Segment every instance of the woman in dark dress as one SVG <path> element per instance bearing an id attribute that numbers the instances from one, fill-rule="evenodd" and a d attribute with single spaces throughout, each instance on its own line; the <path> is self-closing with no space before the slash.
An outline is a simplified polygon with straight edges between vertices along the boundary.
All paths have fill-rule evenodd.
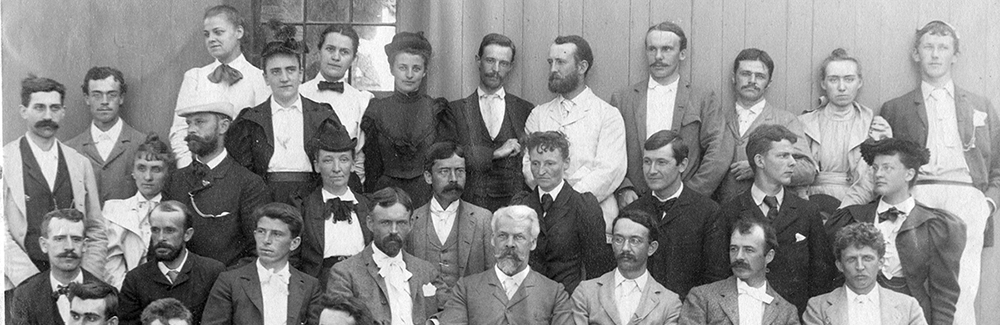
<path id="1" fill-rule="evenodd" d="M 430 199 L 432 190 L 423 177 L 425 155 L 428 147 L 440 137 L 439 130 L 443 129 L 444 112 L 448 102 L 443 98 L 434 99 L 419 91 L 424 80 L 432 51 L 430 43 L 419 33 L 402 32 L 395 35 L 391 43 L 385 46 L 391 72 L 394 77 L 394 93 L 388 97 L 371 100 L 360 125 L 368 139 L 363 148 L 366 159 L 364 189 L 368 194 L 389 186 L 400 187 L 412 197 L 415 206 L 423 205 Z"/>

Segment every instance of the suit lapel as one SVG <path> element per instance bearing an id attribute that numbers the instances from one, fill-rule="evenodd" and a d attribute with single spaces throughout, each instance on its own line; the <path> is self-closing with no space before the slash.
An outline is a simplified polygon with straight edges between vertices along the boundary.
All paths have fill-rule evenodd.
<path id="1" fill-rule="evenodd" d="M 923 99 L 923 94 L 920 86 L 913 92 L 914 110 L 917 114 L 919 120 L 922 124 L 925 131 L 928 125 L 926 106 Z"/>
<path id="2" fill-rule="evenodd" d="M 385 280 L 378 274 L 379 270 L 373 258 L 371 245 L 370 244 L 362 254 L 365 254 L 366 266 L 369 274 L 378 286 L 381 292 L 382 296 L 388 298 L 388 292 L 386 286 Z"/>
<path id="3" fill-rule="evenodd" d="M 957 127 L 960 135 L 962 144 L 972 144 L 974 131 L 975 127 L 972 118 L 973 110 L 974 110 L 968 99 L 965 91 L 955 87 L 955 103 Z"/>
<path id="4" fill-rule="evenodd" d="M 740 216 L 756 217 L 762 219 L 766 217 L 763 213 L 755 203 L 749 190 L 747 190 L 738 196 L 738 201 L 741 206 Z M 780 213 L 780 207 L 779 210 Z"/>
<path id="5" fill-rule="evenodd" d="M 747 130 L 743 137 L 747 137 L 759 126 L 765 124 L 772 124 L 772 120 L 774 119 L 774 112 L 775 108 L 771 107 L 767 102 L 762 109 L 760 114 L 756 117 Z M 738 120 L 737 122 L 737 128 L 738 126 Z"/>
<path id="6" fill-rule="evenodd" d="M 797 211 L 799 203 L 798 197 L 791 193 L 792 192 L 785 189 L 782 203 L 779 207 L 779 212 L 776 218 L 772 222 L 775 229 L 776 233 L 780 233 L 791 224 L 796 221 L 798 215 Z"/>
<path id="7" fill-rule="evenodd" d="M 636 319 L 643 319 L 650 314 L 653 310 L 657 309 L 661 298 L 662 291 L 654 288 L 653 284 L 657 282 L 650 276 L 642 293 L 639 304 L 635 310 Z"/>
<path id="8" fill-rule="evenodd" d="M 115 142 L 111 152 L 109 153 L 108 158 L 104 161 L 103 165 L 105 166 L 116 160 L 120 156 L 124 153 L 132 140 L 131 136 L 133 132 L 137 132 L 130 126 L 123 121 L 122 122 L 122 129 L 120 133 L 116 142 Z"/>
<path id="9" fill-rule="evenodd" d="M 290 275 L 288 289 L 289 291 L 287 305 L 287 312 L 286 314 L 287 324 L 298 324 L 301 322 L 298 319 L 300 311 L 302 307 L 303 298 L 305 294 L 305 282 L 301 273 L 290 266 L 289 267 Z"/>
<path id="10" fill-rule="evenodd" d="M 675 98 L 673 116 L 671 129 L 679 132 L 682 125 L 684 115 L 686 112 L 686 107 L 690 93 L 689 84 L 684 84 L 679 81 Z"/>
<path id="11" fill-rule="evenodd" d="M 319 253 L 322 255 L 325 249 L 325 223 L 327 215 L 326 214 L 326 205 L 322 198 L 322 188 L 319 188 L 308 196 L 306 206 L 309 209 L 306 215 L 307 219 L 305 221 L 309 226 L 309 231 L 312 232 L 312 236 L 317 242 L 311 245 L 315 247 L 319 247 Z"/>
<path id="12" fill-rule="evenodd" d="M 769 304 L 764 304 L 764 310 L 761 324 L 774 324 L 778 316 L 778 311 L 777 313 L 778 306 L 775 306 L 780 303 L 776 298 Z M 774 298 L 780 296 L 773 290 L 772 286 L 768 284 L 766 287 L 766 293 Z"/>
<path id="13" fill-rule="evenodd" d="M 536 276 L 540 276 L 533 272 L 529 271 L 529 272 L 510 300 L 507 304 L 507 307 L 510 308 L 519 303 L 528 297 L 529 291 L 535 286 L 536 280 Z"/>
<path id="14" fill-rule="evenodd" d="M 472 247 L 473 238 L 475 231 L 474 217 L 470 216 L 471 212 L 466 208 L 467 202 L 460 200 L 455 222 L 458 223 L 458 235 L 457 233 L 459 258 L 458 257 L 459 275 L 463 275 L 468 266 L 468 259 L 470 255 L 470 247 Z"/>
<path id="15" fill-rule="evenodd" d="M 34 157 L 33 153 L 27 141 L 31 141 L 26 137 L 22 137 L 20 148 L 23 164 L 24 174 L 26 174 L 43 188 L 51 192 L 51 190 L 44 176 L 41 171 L 36 157 Z M 21 197 L 23 197 L 23 183 L 20 185 L 22 190 Z"/>
<path id="16" fill-rule="evenodd" d="M 614 296 L 615 283 L 614 282 L 614 271 L 612 271 L 599 278 L 598 283 L 598 295 L 599 303 L 612 321 L 616 324 L 620 325 L 620 318 Z"/>
<path id="17" fill-rule="evenodd" d="M 265 133 L 265 137 L 269 146 L 274 147 L 274 133 L 272 121 L 271 102 L 273 97 L 270 97 L 260 105 L 248 109 L 245 118 L 248 120 L 258 124 L 262 127 Z M 304 125 L 309 124 L 309 121 L 304 120 Z M 305 108 L 303 108 L 303 113 L 305 112 Z M 305 114 L 302 115 L 305 119 Z"/>
<path id="18" fill-rule="evenodd" d="M 636 107 L 638 108 L 633 110 L 638 138 L 645 140 L 647 137 L 647 132 L 646 128 L 647 124 L 646 120 L 648 107 L 647 108 L 648 85 L 648 80 L 647 82 L 638 84 L 634 89 L 637 95 L 636 98 Z"/>
<path id="19" fill-rule="evenodd" d="M 719 293 L 722 298 L 720 300 L 720 306 L 723 311 L 729 318 L 732 324 L 740 324 L 739 321 L 738 296 L 735 276 L 731 276 L 726 280 L 727 282 Z M 761 324 L 771 324 L 765 322 Z"/>
<path id="20" fill-rule="evenodd" d="M 832 324 L 847 324 L 848 322 L 847 315 L 846 292 L 843 287 L 839 287 L 828 297 L 826 303 L 829 304 L 827 315 Z M 885 324 L 893 324 L 891 323 L 882 323 Z"/>
<path id="21" fill-rule="evenodd" d="M 922 206 L 916 205 L 905 218 L 902 225 L 900 226 L 899 233 L 901 235 L 904 231 L 908 231 L 920 226 L 929 219 L 929 212 L 925 210 Z M 897 238 L 903 238 L 898 236 L 897 234 Z"/>
<path id="22" fill-rule="evenodd" d="M 261 315 L 263 315 L 263 302 L 261 286 L 261 282 L 256 270 L 256 259 L 252 264 L 242 267 L 240 276 L 242 288 L 247 297 L 253 304 Z"/>
<path id="23" fill-rule="evenodd" d="M 676 210 L 677 211 L 686 211 L 682 208 L 690 203 L 690 195 L 688 195 L 690 189 L 684 188 L 674 204 L 663 217 L 659 222 L 658 227 L 662 227 L 670 223 L 680 217 L 680 213 L 670 213 Z M 659 201 L 655 197 L 651 196 L 649 197 L 655 201 Z"/>
<path id="24" fill-rule="evenodd" d="M 725 118 L 725 122 L 728 128 L 734 139 L 741 140 L 741 135 L 739 132 L 739 120 L 737 112 L 736 113 L 735 103 L 730 102 L 728 107 L 722 107 L 723 115 Z"/>
<path id="25" fill-rule="evenodd" d="M 411 272 L 411 276 L 407 281 L 410 291 L 410 298 L 412 302 L 411 312 L 411 316 L 413 320 L 426 319 L 429 315 L 425 309 L 426 307 L 423 302 L 424 300 L 422 286 L 423 280 L 420 275 L 425 273 L 416 269 L 414 261 L 415 257 L 401 250 L 402 257 L 406 266 L 407 271 Z"/>
<path id="26" fill-rule="evenodd" d="M 508 299 L 506 295 L 505 291 L 496 273 L 495 269 L 491 269 L 489 274 L 487 277 L 487 283 L 488 287 L 492 287 L 491 291 L 492 291 L 494 297 L 498 299 L 501 304 L 505 306 L 508 304 Z"/>
<path id="27" fill-rule="evenodd" d="M 106 163 L 99 153 L 96 148 L 96 144 L 93 139 L 92 135 L 90 131 L 90 126 L 88 126 L 86 130 L 82 133 L 84 137 L 84 140 L 81 145 L 81 153 L 97 163 L 102 167 L 106 165 Z M 118 147 L 118 143 L 115 143 L 115 147 Z M 125 129 L 123 124 L 123 134 Z M 114 154 L 114 147 L 112 152 Z M 113 155 L 109 155 L 109 158 Z M 118 136 L 121 138 L 121 135 Z"/>
<path id="28" fill-rule="evenodd" d="M 888 290 L 880 286 L 876 286 L 875 290 L 879 290 L 880 303 L 881 319 L 881 324 L 897 324 L 901 323 L 905 310 L 900 310 L 905 307 L 897 300 L 893 299 L 888 296 Z"/>
<path id="29" fill-rule="evenodd" d="M 372 234 L 370 230 L 367 225 L 368 202 L 365 197 L 356 192 L 352 192 L 357 200 L 358 200 L 355 205 L 355 212 L 358 218 L 359 223 L 360 223 L 364 240 L 364 244 L 367 245 L 372 241 Z"/>
<path id="30" fill-rule="evenodd" d="M 569 193 L 573 191 L 570 185 L 566 182 L 558 195 L 554 200 L 548 212 L 544 216 L 541 221 L 542 227 L 540 228 L 550 229 L 554 228 L 559 223 L 569 220 L 569 218 L 564 218 L 570 208 L 569 204 L 570 196 L 574 193 Z"/>

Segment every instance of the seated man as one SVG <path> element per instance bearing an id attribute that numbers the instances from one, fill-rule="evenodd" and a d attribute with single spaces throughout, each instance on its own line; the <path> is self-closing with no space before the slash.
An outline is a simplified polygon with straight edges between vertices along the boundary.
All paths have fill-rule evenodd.
<path id="1" fill-rule="evenodd" d="M 776 233 L 770 223 L 758 217 L 748 216 L 737 220 L 732 228 L 730 240 L 729 253 L 731 268 L 734 275 L 726 279 L 709 284 L 693 288 L 687 298 L 681 313 L 679 324 L 683 325 L 706 324 L 800 324 L 796 307 L 784 299 L 769 285 L 766 277 L 768 265 L 774 258 L 778 242 Z"/>
<path id="2" fill-rule="evenodd" d="M 320 302 L 321 309 L 319 320 L 319 325 L 376 325 L 371 313 L 361 300 L 351 297 L 324 295 Z"/>
<path id="3" fill-rule="evenodd" d="M 804 323 L 808 325 L 839 324 L 866 324 L 877 319 L 881 321 L 881 325 L 910 324 L 927 324 L 919 304 L 914 298 L 877 285 L 877 274 L 882 268 L 886 251 L 886 244 L 879 229 L 871 223 L 855 223 L 840 229 L 837 234 L 834 244 L 834 251 L 837 256 L 836 266 L 845 276 L 845 286 L 837 288 L 832 292 L 811 298 L 803 318 Z"/>
<path id="4" fill-rule="evenodd" d="M 101 282 L 91 282 L 89 283 L 70 283 L 68 292 L 70 315 L 70 320 L 68 324 L 75 325 L 79 324 L 108 325 L 117 325 L 118 321 L 117 312 L 118 290 L 108 284 Z"/>
<path id="5" fill-rule="evenodd" d="M 459 280 L 443 311 L 436 317 L 440 324 L 452 325 L 477 324 L 569 324 L 571 320 L 572 304 L 562 284 L 554 281 L 533 270 L 528 264 L 530 252 L 536 247 L 536 240 L 540 231 L 537 214 L 529 207 L 517 205 L 498 209 L 494 214 L 491 223 L 494 236 L 492 242 L 497 262 L 492 269 Z"/>
<path id="6" fill-rule="evenodd" d="M 162 298 L 151 303 L 142 311 L 141 320 L 143 325 L 189 325 L 193 324 L 193 320 L 191 312 L 178 300 L 173 298 Z"/>
<path id="7" fill-rule="evenodd" d="M 896 137 L 862 145 L 861 152 L 866 162 L 872 166 L 875 192 L 881 196 L 877 203 L 850 206 L 840 210 L 826 224 L 829 233 L 834 233 L 846 225 L 854 223 L 873 223 L 885 237 L 886 243 L 885 263 L 881 267 L 877 280 L 881 286 L 915 297 L 922 308 L 929 324 L 951 324 L 955 322 L 956 306 L 960 292 L 959 275 L 960 260 L 966 243 L 966 224 L 956 216 L 944 210 L 927 207 L 910 195 L 918 176 L 918 170 L 929 161 L 929 150 L 916 143 Z"/>
<path id="8" fill-rule="evenodd" d="M 659 284 L 646 269 L 647 259 L 658 250 L 658 230 L 652 216 L 643 211 L 625 209 L 613 222 L 612 244 L 618 264 L 616 270 L 607 273 L 599 278 L 582 282 L 572 295 L 573 307 L 573 319 L 576 325 L 599 324 L 630 324 L 676 324 L 680 313 L 681 303 L 678 295 Z"/>

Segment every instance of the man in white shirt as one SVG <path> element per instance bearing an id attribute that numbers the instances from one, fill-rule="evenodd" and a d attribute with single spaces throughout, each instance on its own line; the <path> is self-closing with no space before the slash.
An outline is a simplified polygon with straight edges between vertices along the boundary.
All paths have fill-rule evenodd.
<path id="1" fill-rule="evenodd" d="M 146 139 L 146 134 L 136 130 L 120 118 L 120 111 L 127 89 L 123 75 L 119 70 L 109 67 L 93 67 L 85 74 L 83 88 L 85 102 L 89 107 L 93 121 L 88 129 L 65 143 L 88 158 L 91 163 L 97 178 L 102 207 L 107 200 L 118 199 L 126 199 L 135 194 L 137 185 L 130 177 L 132 169 L 131 159 L 135 154 L 136 150 Z"/>
<path id="2" fill-rule="evenodd" d="M 361 191 L 360 185 L 364 178 L 364 155 L 361 149 L 365 141 L 365 136 L 360 127 L 360 123 L 369 102 L 374 96 L 371 92 L 353 87 L 349 82 L 350 72 L 357 57 L 360 38 L 357 32 L 349 25 L 335 24 L 326 27 L 320 35 L 320 41 L 318 45 L 319 57 L 319 74 L 313 79 L 302 84 L 300 88 L 301 95 L 319 103 L 329 104 L 344 125 L 350 138 L 356 139 L 354 166 L 352 167 L 351 188 L 357 192 Z"/>
<path id="3" fill-rule="evenodd" d="M 274 202 L 264 205 L 254 211 L 254 218 L 258 221 L 254 234 L 258 258 L 252 263 L 220 274 L 209 294 L 201 324 L 258 324 L 263 325 L 316 324 L 319 314 L 318 305 L 322 292 L 317 279 L 293 268 L 288 261 L 291 251 L 297 248 L 301 242 L 302 219 L 297 209 L 287 204 Z"/>
<path id="4" fill-rule="evenodd" d="M 611 105 L 596 96 L 586 84 L 586 75 L 595 63 L 589 43 L 579 35 L 559 36 L 551 46 L 548 60 L 550 65 L 549 90 L 559 95 L 549 102 L 537 106 L 528 117 L 525 126 L 525 135 L 540 131 L 558 131 L 564 133 L 571 144 L 569 155 L 569 166 L 564 179 L 580 193 L 591 192 L 600 203 L 604 218 L 606 239 L 610 238 L 610 226 L 619 209 L 613 194 L 624 179 L 627 165 L 626 155 L 625 129 L 621 113 Z M 529 187 L 535 187 L 536 182 L 532 174 L 528 155 L 524 154 L 522 172 Z"/>
<path id="5" fill-rule="evenodd" d="M 887 243 L 878 228 L 870 223 L 856 223 L 839 229 L 834 244 L 834 250 L 837 256 L 836 266 L 844 275 L 845 285 L 829 293 L 811 298 L 803 318 L 804 324 L 811 325 L 835 324 L 842 325 L 888 325 L 927 324 L 923 312 L 917 300 L 910 296 L 896 292 L 878 285 L 878 273 L 884 269 L 885 256 Z"/>
<path id="6" fill-rule="evenodd" d="M 119 325 L 119 319 L 117 314 L 118 296 L 118 291 L 112 286 L 102 282 L 91 282 L 89 283 L 74 283 L 70 284 L 68 293 L 70 314 L 70 320 L 65 324 L 74 325 Z"/>
<path id="7" fill-rule="evenodd" d="M 690 292 L 682 309 L 679 324 L 721 324 L 750 325 L 799 324 L 799 317 L 796 307 L 783 298 L 767 283 L 767 266 L 774 258 L 778 241 L 774 228 L 765 220 L 755 217 L 739 218 L 732 228 L 729 249 L 729 258 L 733 275 L 726 279 L 694 288 Z"/>

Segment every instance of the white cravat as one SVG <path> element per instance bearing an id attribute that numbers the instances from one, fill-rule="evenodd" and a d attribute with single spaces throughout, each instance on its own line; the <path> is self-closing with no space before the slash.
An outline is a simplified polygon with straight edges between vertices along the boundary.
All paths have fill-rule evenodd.
<path id="1" fill-rule="evenodd" d="M 571 112 L 573 107 L 577 105 L 571 100 L 563 98 L 560 102 L 560 115 L 561 119 L 560 123 L 566 123 L 565 119 L 567 119 Z"/>
<path id="2" fill-rule="evenodd" d="M 508 300 L 512 299 L 513 296 L 517 291 L 526 278 L 530 271 L 530 265 L 523 270 L 517 273 L 512 276 L 509 276 L 501 271 L 495 264 L 494 270 L 498 279 L 500 280 Z"/>
<path id="3" fill-rule="evenodd" d="M 477 91 L 479 97 L 480 111 L 491 137 L 495 139 L 498 134 L 502 124 L 505 111 L 504 90 L 502 87 L 493 94 L 486 94 L 480 87 Z"/>
<path id="4" fill-rule="evenodd" d="M 736 110 L 738 115 L 738 119 L 740 135 L 743 136 L 748 130 L 755 120 L 760 114 L 766 104 L 766 100 L 762 99 L 760 102 L 748 108 L 744 108 L 738 102 L 736 105 Z"/>
<path id="5" fill-rule="evenodd" d="M 288 288 L 290 277 L 289 264 L 287 263 L 280 270 L 274 271 L 265 268 L 258 259 L 256 263 L 258 275 L 260 279 L 260 283 L 263 302 L 263 320 L 264 325 L 285 325 L 287 322 L 287 306 L 289 293 Z"/>
<path id="6" fill-rule="evenodd" d="M 411 294 L 408 281 L 413 274 L 406 269 L 406 265 L 402 258 L 402 250 L 393 257 L 389 257 L 376 246 L 372 243 L 374 261 L 379 268 L 379 275 L 382 276 L 386 284 L 390 310 L 392 311 L 392 318 L 391 325 L 413 325 L 412 312 L 412 303 Z"/>
<path id="7" fill-rule="evenodd" d="M 268 172 L 312 172 L 312 166 L 305 151 L 304 142 L 304 119 L 301 95 L 297 100 L 287 107 L 282 107 L 272 96 L 271 103 L 274 150 L 268 165 Z"/>
<path id="8" fill-rule="evenodd" d="M 614 273 L 615 285 L 615 297 L 620 320 L 622 324 L 627 324 L 632 317 L 641 299 L 643 289 L 644 289 L 649 277 L 648 270 L 635 279 L 626 279 L 617 268 Z"/>
<path id="9" fill-rule="evenodd" d="M 455 200 L 446 208 L 442 208 L 436 198 L 432 198 L 430 208 L 434 229 L 441 244 L 444 245 L 454 225 L 459 204 L 459 200 Z"/>
<path id="10" fill-rule="evenodd" d="M 859 295 L 849 288 L 845 286 L 848 305 L 848 325 L 881 325 L 880 299 L 878 285 L 867 294 L 863 295 Z"/>
<path id="11" fill-rule="evenodd" d="M 71 319 L 70 312 L 70 302 L 67 295 L 60 295 L 57 299 L 57 305 L 59 313 L 65 324 L 69 324 Z M 71 283 L 83 283 L 84 279 L 82 269 L 75 278 L 68 283 L 63 284 L 56 280 L 50 271 L 49 278 L 52 292 L 56 292 L 59 285 L 67 286 Z"/>
<path id="12" fill-rule="evenodd" d="M 758 288 L 754 288 L 750 286 L 742 280 L 737 279 L 738 299 L 739 317 L 740 325 L 761 325 L 763 319 L 764 305 L 769 304 L 773 301 L 773 297 L 766 293 L 767 283 Z"/>
<path id="13" fill-rule="evenodd" d="M 50 190 L 54 190 L 58 169 L 59 159 L 58 140 L 55 140 L 48 151 L 44 151 L 32 141 L 32 139 L 26 134 L 25 136 L 35 158 L 36 162 L 39 166 L 44 177 L 48 184 Z"/>
<path id="14" fill-rule="evenodd" d="M 669 84 L 665 85 L 660 84 L 650 77 L 648 84 L 646 107 L 646 138 L 659 131 L 671 129 L 674 115 L 676 96 L 679 79 Z"/>
<path id="15" fill-rule="evenodd" d="M 119 137 L 122 129 L 122 120 L 119 118 L 113 126 L 106 131 L 102 131 L 95 125 L 91 123 L 90 131 L 96 148 L 103 161 L 104 159 L 106 162 L 113 148 L 115 143 Z"/>

